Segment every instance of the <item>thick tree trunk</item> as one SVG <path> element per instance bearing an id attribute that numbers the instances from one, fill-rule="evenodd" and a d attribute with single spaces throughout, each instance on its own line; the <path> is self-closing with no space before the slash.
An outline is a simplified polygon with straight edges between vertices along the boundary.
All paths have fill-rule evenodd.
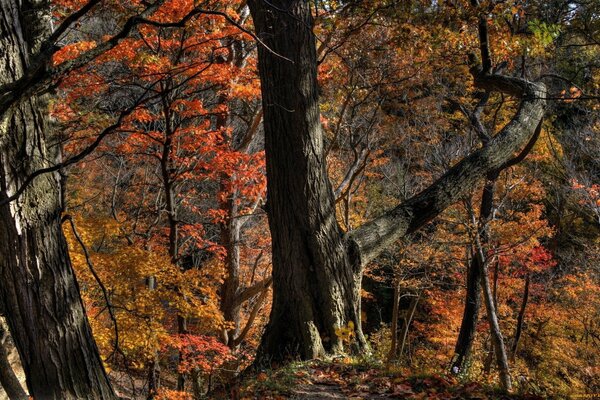
<path id="1" fill-rule="evenodd" d="M 326 171 L 318 104 L 315 37 L 312 32 L 313 22 L 310 10 L 310 3 L 302 0 L 278 0 L 271 2 L 252 0 L 249 4 L 257 34 L 264 44 L 258 47 L 264 118 L 268 197 L 267 205 L 273 252 L 273 300 L 271 316 L 258 351 L 258 360 L 280 360 L 288 356 L 308 359 L 341 349 L 342 342 L 335 334 L 335 329 L 353 321 L 360 346 L 365 344 L 360 325 L 360 268 L 353 268 L 349 262 L 341 231 L 336 220 L 333 193 Z"/>
<path id="2" fill-rule="evenodd" d="M 52 399 L 111 399 L 115 397 L 106 375 L 89 326 L 69 258 L 65 239 L 61 229 L 60 181 L 58 174 L 46 174 L 35 179 L 18 199 L 0 207 L 0 295 L 5 307 L 7 321 L 23 365 L 31 395 L 37 400 Z M 47 165 L 49 154 L 46 142 L 46 108 L 43 100 L 32 97 L 12 107 L 0 117 L 0 201 L 10 197 L 32 172 Z M 49 2 L 34 3 L 11 0 L 0 0 L 0 86 L 14 81 L 20 77 L 47 31 L 44 27 L 49 20 Z"/>

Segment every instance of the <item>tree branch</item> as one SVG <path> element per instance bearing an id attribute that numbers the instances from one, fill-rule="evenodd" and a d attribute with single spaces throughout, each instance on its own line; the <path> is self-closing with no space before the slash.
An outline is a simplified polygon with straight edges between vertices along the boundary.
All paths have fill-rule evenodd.
<path id="1" fill-rule="evenodd" d="M 272 281 L 272 277 L 268 277 L 256 283 L 251 286 L 247 287 L 239 293 L 236 297 L 235 301 L 237 305 L 241 305 L 246 301 L 265 290 L 271 285 Z"/>
<path id="2" fill-rule="evenodd" d="M 13 105 L 36 92 L 43 92 L 51 86 L 52 80 L 84 66 L 106 52 L 119 44 L 121 40 L 127 37 L 137 25 L 141 23 L 162 5 L 165 0 L 157 0 L 154 4 L 148 7 L 138 15 L 130 17 L 125 23 L 119 33 L 92 49 L 83 53 L 73 60 L 64 62 L 52 69 L 50 65 L 53 55 L 60 49 L 49 42 L 32 61 L 21 78 L 9 84 L 0 87 L 0 115 L 2 115 Z M 89 2 L 84 8 L 88 11 Z"/>
<path id="3" fill-rule="evenodd" d="M 347 238 L 350 256 L 356 259 L 356 265 L 362 267 L 377 256 L 386 248 L 398 239 L 415 231 L 476 187 L 480 180 L 485 178 L 489 173 L 505 167 L 513 158 L 515 153 L 520 151 L 530 143 L 539 127 L 544 114 L 546 90 L 545 85 L 531 82 L 518 78 L 486 74 L 474 67 L 475 85 L 482 89 L 501 92 L 522 98 L 519 109 L 511 121 L 484 147 L 474 152 L 452 168 L 425 190 L 377 218 L 348 233 Z"/>

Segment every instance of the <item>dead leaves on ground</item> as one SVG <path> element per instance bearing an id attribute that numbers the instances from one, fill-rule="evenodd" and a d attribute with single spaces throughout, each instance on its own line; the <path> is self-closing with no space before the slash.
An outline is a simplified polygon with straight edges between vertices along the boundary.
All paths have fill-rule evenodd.
<path id="1" fill-rule="evenodd" d="M 400 376 L 388 372 L 382 368 L 370 367 L 340 363 L 329 363 L 321 361 L 312 361 L 304 363 L 298 363 L 294 367 L 283 370 L 262 372 L 257 375 L 257 379 L 246 389 L 244 399 L 273 399 L 294 398 L 294 386 L 316 385 L 321 392 L 330 386 L 332 394 L 343 392 L 343 398 L 356 400 L 395 399 L 437 399 L 441 400 L 468 399 L 493 399 L 497 400 L 512 399 L 535 400 L 543 398 L 530 395 L 504 395 L 494 392 L 492 388 L 473 382 L 462 382 L 451 376 L 430 375 L 424 376 Z M 279 392 L 278 388 L 284 389 Z"/>

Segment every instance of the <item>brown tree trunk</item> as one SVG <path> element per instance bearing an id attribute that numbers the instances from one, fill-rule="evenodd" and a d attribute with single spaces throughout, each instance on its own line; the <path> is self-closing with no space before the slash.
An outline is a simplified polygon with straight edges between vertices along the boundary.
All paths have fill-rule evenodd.
<path id="1" fill-rule="evenodd" d="M 0 296 L 5 306 L 5 315 L 24 369 L 31 395 L 37 400 L 52 399 L 111 399 L 115 397 L 104 369 L 88 323 L 68 254 L 66 242 L 61 229 L 60 181 L 58 174 L 46 174 L 35 179 L 18 199 L 0 207 Z M 47 147 L 47 109 L 43 99 L 32 97 L 17 104 L 0 116 L 0 201 L 6 199 L 20 187 L 28 175 L 39 168 L 46 167 L 50 154 Z M 21 76 L 48 31 L 50 16 L 49 3 L 8 0 L 1 0 L 0 6 L 0 86 L 13 82 Z"/>
<path id="2" fill-rule="evenodd" d="M 7 327 L 2 319 L 0 319 L 0 388 L 3 389 L 10 400 L 27 400 L 28 396 L 21 384 L 14 371 L 9 359 L 10 353 L 10 349 L 8 345 L 11 339 Z"/>
<path id="3" fill-rule="evenodd" d="M 394 286 L 393 303 L 392 315 L 391 328 L 391 343 L 390 350 L 388 356 L 388 363 L 390 363 L 397 360 L 398 340 L 398 327 L 400 308 L 400 286 L 399 282 L 395 282 Z"/>
<path id="4" fill-rule="evenodd" d="M 481 275 L 482 267 L 480 263 L 481 260 L 476 251 L 472 251 L 471 256 L 471 260 L 468 271 L 467 280 L 467 290 L 463 315 L 459 334 L 455 348 L 455 357 L 451 366 L 451 372 L 457 374 L 462 372 L 469 357 L 475 336 L 481 304 Z M 481 201 L 479 221 L 485 225 L 492 215 L 495 184 L 498 173 L 488 177 L 484 187 Z M 487 240 L 487 230 L 483 230 L 481 237 L 481 241 L 485 243 Z"/>
<path id="5" fill-rule="evenodd" d="M 353 321 L 360 347 L 366 345 L 360 326 L 360 268 L 353 268 L 348 259 L 342 233 L 336 220 L 333 192 L 326 170 L 318 102 L 316 52 L 310 3 L 302 0 L 278 0 L 271 2 L 252 0 L 249 4 L 257 34 L 264 44 L 258 46 L 258 53 L 263 102 L 268 196 L 267 209 L 272 237 L 273 285 L 273 300 L 271 316 L 258 351 L 258 361 L 276 360 L 299 356 L 305 359 L 317 357 L 328 351 L 341 351 L 342 343 L 335 333 L 335 329 Z"/>
<path id="6" fill-rule="evenodd" d="M 524 317 L 529 296 L 530 276 L 531 275 L 527 274 L 525 282 L 524 292 L 522 301 L 520 309 L 518 316 L 516 329 L 514 338 L 511 350 L 511 361 L 515 361 L 516 354 L 518 349 L 518 345 L 522 334 L 522 330 L 524 321 Z"/>

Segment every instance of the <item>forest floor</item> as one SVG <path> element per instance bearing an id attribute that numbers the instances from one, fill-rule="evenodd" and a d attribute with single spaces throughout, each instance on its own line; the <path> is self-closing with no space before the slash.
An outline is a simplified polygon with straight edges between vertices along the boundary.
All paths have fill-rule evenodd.
<path id="1" fill-rule="evenodd" d="M 245 379 L 241 389 L 240 397 L 247 400 L 252 399 L 278 400 L 283 399 L 347 399 L 351 400 L 416 399 L 515 399 L 531 400 L 544 398 L 529 394 L 502 395 L 497 388 L 474 382 L 463 382 L 453 377 L 436 375 L 407 376 L 381 366 L 356 364 L 347 359 L 340 359 L 335 361 L 312 361 L 300 363 L 293 363 L 280 369 L 266 370 Z"/>

